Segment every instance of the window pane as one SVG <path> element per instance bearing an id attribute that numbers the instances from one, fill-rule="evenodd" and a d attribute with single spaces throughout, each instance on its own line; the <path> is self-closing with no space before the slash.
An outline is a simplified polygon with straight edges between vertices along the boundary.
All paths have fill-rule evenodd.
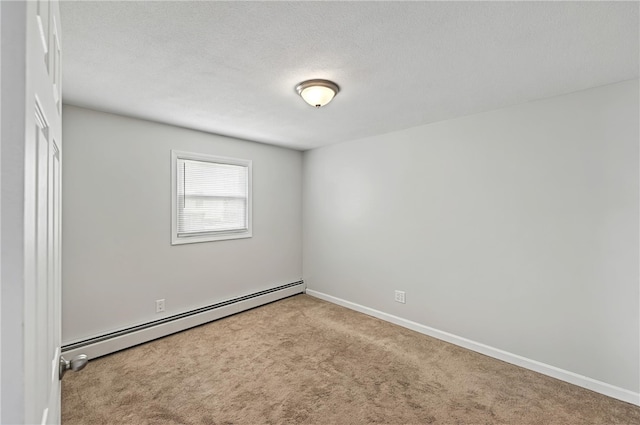
<path id="1" fill-rule="evenodd" d="M 217 232 L 246 230 L 248 226 L 247 213 L 248 179 L 248 168 L 243 166 L 192 160 L 178 159 L 177 166 L 178 235 L 184 235 L 207 232 Z"/>

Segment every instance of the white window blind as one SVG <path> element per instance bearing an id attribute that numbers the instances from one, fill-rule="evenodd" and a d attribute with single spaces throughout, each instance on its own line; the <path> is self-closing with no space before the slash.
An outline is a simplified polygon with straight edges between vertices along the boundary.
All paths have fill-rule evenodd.
<path id="1" fill-rule="evenodd" d="M 176 156 L 174 165 L 175 181 L 175 226 L 174 243 L 197 242 L 209 240 L 228 239 L 236 237 L 250 237 L 250 161 L 236 160 L 221 162 L 226 159 L 213 157 L 209 160 L 182 157 Z"/>

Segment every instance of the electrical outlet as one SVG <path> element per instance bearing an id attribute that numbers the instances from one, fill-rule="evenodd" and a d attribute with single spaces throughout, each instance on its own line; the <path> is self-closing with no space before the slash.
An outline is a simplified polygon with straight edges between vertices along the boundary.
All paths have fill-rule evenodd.
<path id="1" fill-rule="evenodd" d="M 156 313 L 160 313 L 165 311 L 165 299 L 158 299 L 160 300 L 156 300 Z"/>
<path id="2" fill-rule="evenodd" d="M 406 303 L 405 292 L 403 291 L 396 290 L 395 293 L 395 300 L 396 302 L 405 304 Z"/>

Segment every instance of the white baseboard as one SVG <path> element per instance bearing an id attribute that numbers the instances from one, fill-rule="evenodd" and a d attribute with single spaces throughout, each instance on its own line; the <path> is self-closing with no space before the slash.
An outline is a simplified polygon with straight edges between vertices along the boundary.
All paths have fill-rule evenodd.
<path id="1" fill-rule="evenodd" d="M 442 331 L 405 319 L 367 307 L 307 288 L 306 293 L 311 296 L 372 316 L 380 319 L 453 344 L 533 371 L 573 384 L 613 398 L 640 406 L 640 393 L 628 390 L 556 367 L 508 352 L 449 333 Z"/>
<path id="2" fill-rule="evenodd" d="M 262 305 L 304 292 L 304 283 L 300 282 L 299 284 L 239 301 L 223 306 L 156 325 L 82 346 L 62 351 L 65 358 L 71 358 L 79 354 L 85 354 L 91 359 L 99 357 L 178 332 L 197 326 Z"/>

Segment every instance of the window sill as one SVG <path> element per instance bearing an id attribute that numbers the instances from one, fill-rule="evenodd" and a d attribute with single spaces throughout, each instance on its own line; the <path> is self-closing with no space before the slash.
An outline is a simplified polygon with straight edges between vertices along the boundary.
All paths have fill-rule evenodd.
<path id="1" fill-rule="evenodd" d="M 237 239 L 252 238 L 252 231 L 245 231 L 243 232 L 234 232 L 214 234 L 209 234 L 179 237 L 173 234 L 171 244 L 174 245 L 178 245 L 196 243 L 210 242 Z"/>

